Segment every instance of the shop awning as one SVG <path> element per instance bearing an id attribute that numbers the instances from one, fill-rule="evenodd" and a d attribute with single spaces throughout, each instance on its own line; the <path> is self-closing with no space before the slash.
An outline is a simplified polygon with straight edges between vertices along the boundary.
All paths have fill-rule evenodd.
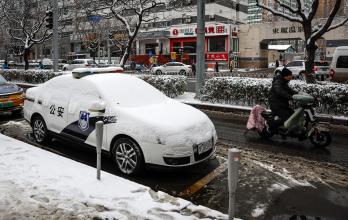
<path id="1" fill-rule="evenodd" d="M 293 45 L 268 45 L 268 50 L 273 50 L 282 51 L 286 51 L 290 48 L 295 49 L 291 46 Z"/>

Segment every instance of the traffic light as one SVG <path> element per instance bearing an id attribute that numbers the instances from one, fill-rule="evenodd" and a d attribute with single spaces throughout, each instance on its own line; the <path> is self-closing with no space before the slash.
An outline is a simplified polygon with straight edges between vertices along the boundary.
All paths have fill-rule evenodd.
<path id="1" fill-rule="evenodd" d="M 53 29 L 53 12 L 52 10 L 48 10 L 47 12 L 46 10 L 46 16 L 45 20 L 46 24 L 46 28 L 51 29 Z"/>

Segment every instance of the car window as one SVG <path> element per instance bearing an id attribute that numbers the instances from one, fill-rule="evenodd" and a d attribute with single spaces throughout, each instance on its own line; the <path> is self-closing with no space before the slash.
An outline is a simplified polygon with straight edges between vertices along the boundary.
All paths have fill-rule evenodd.
<path id="1" fill-rule="evenodd" d="M 77 79 L 73 78 L 72 75 L 63 75 L 65 76 L 56 77 L 46 82 L 43 86 L 51 93 L 56 94 L 60 94 L 62 98 L 68 100 L 68 98 L 72 94 L 76 95 L 79 94 L 85 96 L 89 96 L 97 98 L 101 96 L 100 95 L 98 91 L 92 83 L 84 81 L 85 80 Z"/>
<path id="2" fill-rule="evenodd" d="M 339 56 L 337 60 L 337 62 L 336 67 L 339 68 L 348 68 L 348 56 Z"/>
<path id="3" fill-rule="evenodd" d="M 93 60 L 88 60 L 87 63 L 90 64 L 95 64 L 97 63 Z"/>
<path id="4" fill-rule="evenodd" d="M 73 60 L 71 64 L 81 64 L 85 63 L 81 60 L 74 60 L 74 62 Z"/>
<path id="5" fill-rule="evenodd" d="M 317 61 L 316 63 L 315 61 L 315 66 L 329 66 L 329 63 L 324 61 L 324 62 Z"/>
<path id="6" fill-rule="evenodd" d="M 291 61 L 293 62 L 289 62 L 286 66 L 288 67 L 292 67 L 303 66 L 302 61 Z"/>
<path id="7" fill-rule="evenodd" d="M 103 98 L 108 101 L 124 107 L 135 107 L 148 106 L 162 103 L 168 100 L 166 96 L 161 92 L 149 84 L 142 80 L 135 77 L 125 76 L 116 76 L 113 74 L 107 74 L 103 75 L 93 75 L 93 82 L 99 91 Z M 90 78 L 92 77 L 87 76 L 86 79 Z"/>
<path id="8" fill-rule="evenodd" d="M 166 66 L 173 66 L 173 63 L 167 63 Z"/>

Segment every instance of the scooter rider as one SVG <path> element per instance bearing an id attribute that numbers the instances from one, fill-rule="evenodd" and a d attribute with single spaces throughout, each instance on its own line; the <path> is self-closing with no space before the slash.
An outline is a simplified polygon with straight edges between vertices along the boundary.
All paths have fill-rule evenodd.
<path id="1" fill-rule="evenodd" d="M 274 116 L 278 116 L 280 118 L 276 120 L 271 124 L 270 125 L 270 129 L 275 129 L 284 124 L 285 121 L 294 113 L 293 109 L 290 108 L 289 103 L 289 102 L 294 94 L 297 94 L 297 92 L 291 89 L 288 84 L 292 79 L 293 78 L 292 73 L 289 69 L 285 68 L 284 67 L 280 74 L 277 75 L 273 78 L 269 101 L 270 104 L 270 108 Z"/>

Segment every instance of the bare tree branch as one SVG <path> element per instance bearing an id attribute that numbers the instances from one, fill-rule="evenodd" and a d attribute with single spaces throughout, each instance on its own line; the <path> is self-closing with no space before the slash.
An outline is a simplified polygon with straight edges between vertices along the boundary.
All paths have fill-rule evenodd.
<path id="1" fill-rule="evenodd" d="M 291 16 L 287 14 L 277 11 L 274 9 L 267 6 L 262 3 L 260 3 L 260 0 L 256 0 L 256 5 L 261 8 L 270 12 L 274 15 L 282 17 L 290 21 L 296 22 L 300 23 L 303 22 L 303 19 L 297 17 Z"/>

